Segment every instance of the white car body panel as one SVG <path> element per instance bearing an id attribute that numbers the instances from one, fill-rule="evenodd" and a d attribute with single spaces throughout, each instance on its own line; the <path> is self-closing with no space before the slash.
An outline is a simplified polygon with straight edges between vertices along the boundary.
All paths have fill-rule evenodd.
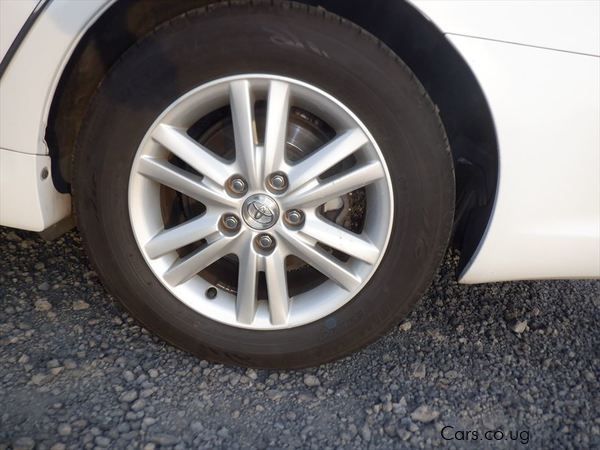
<path id="1" fill-rule="evenodd" d="M 4 57 L 13 41 L 16 37 L 21 28 L 35 8 L 39 0 L 0 0 L 0 60 Z"/>
<path id="2" fill-rule="evenodd" d="M 18 228 L 23 228 L 35 231 L 42 231 L 70 214 L 71 206 L 70 195 L 58 193 L 54 188 L 50 173 L 50 157 L 46 155 L 34 155 L 6 150 L 0 150 L 0 221 L 2 225 Z M 18 192 L 14 191 L 14 186 L 18 186 Z"/>
<path id="3" fill-rule="evenodd" d="M 414 4 L 443 31 L 472 68 L 488 100 L 495 121 L 500 153 L 499 183 L 493 214 L 477 253 L 461 276 L 461 282 L 470 283 L 530 278 L 600 277 L 600 126 L 599 59 L 600 46 L 600 1 L 545 1 L 413 0 Z M 49 108 L 61 74 L 73 50 L 88 27 L 109 7 L 113 0 L 53 0 L 34 24 L 0 80 L 0 224 L 37 231 L 46 228 L 70 213 L 68 196 L 57 193 L 49 178 L 42 180 L 40 173 L 44 166 L 51 170 L 44 135 Z M 25 6 L 32 9 L 37 0 L 0 0 L 2 15 L 9 16 L 10 29 L 1 36 L 15 35 L 25 18 Z M 7 48 L 3 42 L 1 49 L 4 54 Z"/>
<path id="4" fill-rule="evenodd" d="M 484 237 L 474 258 L 459 280 L 466 283 L 533 278 L 571 278 L 600 276 L 600 58 L 546 50 L 533 47 L 509 45 L 493 41 L 449 35 L 450 40 L 468 61 L 481 84 L 491 108 L 501 150 L 498 188 L 493 213 Z"/>
<path id="5" fill-rule="evenodd" d="M 42 231 L 71 214 L 70 196 L 57 192 L 52 183 L 51 175 L 43 180 L 40 175 L 43 168 L 51 172 L 49 153 L 44 138 L 49 108 L 60 77 L 69 57 L 86 30 L 112 2 L 104 0 L 73 1 L 69 0 L 54 0 L 45 9 L 29 31 L 7 68 L 0 81 L 0 224 L 35 231 Z M 38 0 L 19 0 L 7 2 L 0 0 L 2 21 L 2 29 L 6 23 L 10 23 L 3 35 L 16 35 L 27 18 L 23 11 L 32 10 L 38 4 Z M 9 48 L 2 43 L 2 58 Z"/>
<path id="6" fill-rule="evenodd" d="M 596 0 L 413 0 L 412 2 L 425 14 L 446 34 L 457 34 L 545 48 L 600 56 L 600 2 Z"/>
<path id="7" fill-rule="evenodd" d="M 481 86 L 492 112 L 499 146 L 499 177 L 494 208 L 485 233 L 474 256 L 458 279 L 462 284 L 523 279 L 600 277 L 600 57 L 600 1 L 578 0 L 541 1 L 537 0 L 413 0 L 414 4 L 440 28 L 470 66 Z"/>
<path id="8" fill-rule="evenodd" d="M 85 31 L 111 2 L 104 0 L 87 0 L 83 1 L 63 0 L 54 0 L 44 10 L 23 41 L 0 81 L 0 148 L 31 154 L 48 154 L 44 139 L 47 118 L 53 95 L 63 70 L 76 45 Z M 10 3 L 6 8 L 6 14 L 10 14 Z"/>

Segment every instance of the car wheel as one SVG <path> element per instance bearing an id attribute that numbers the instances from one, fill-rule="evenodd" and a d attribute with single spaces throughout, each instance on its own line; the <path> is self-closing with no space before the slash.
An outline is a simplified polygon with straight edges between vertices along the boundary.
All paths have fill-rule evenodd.
<path id="1" fill-rule="evenodd" d="M 428 286 L 445 251 L 453 220 L 454 194 L 453 166 L 445 134 L 434 105 L 409 69 L 386 47 L 358 27 L 319 9 L 277 2 L 263 5 L 238 4 L 195 10 L 164 24 L 125 53 L 101 84 L 84 120 L 75 155 L 73 191 L 77 219 L 89 256 L 105 285 L 139 322 L 176 346 L 209 359 L 261 367 L 306 367 L 338 358 L 371 342 L 405 316 Z"/>

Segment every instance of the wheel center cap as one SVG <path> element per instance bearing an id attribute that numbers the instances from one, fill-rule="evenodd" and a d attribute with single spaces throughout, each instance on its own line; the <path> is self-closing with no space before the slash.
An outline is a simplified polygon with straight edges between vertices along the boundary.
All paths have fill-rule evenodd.
<path id="1" fill-rule="evenodd" d="M 273 226 L 277 221 L 280 215 L 278 204 L 270 196 L 263 194 L 254 194 L 246 199 L 242 207 L 242 215 L 246 223 L 252 228 L 259 230 L 264 230 Z"/>

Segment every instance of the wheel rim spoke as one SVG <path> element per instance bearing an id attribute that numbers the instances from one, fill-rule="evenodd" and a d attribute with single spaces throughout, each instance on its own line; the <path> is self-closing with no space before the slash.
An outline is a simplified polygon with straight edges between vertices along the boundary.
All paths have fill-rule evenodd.
<path id="1" fill-rule="evenodd" d="M 250 232 L 249 237 L 245 243 L 239 255 L 239 266 L 238 283 L 236 301 L 236 318 L 240 323 L 251 324 L 253 321 L 256 313 L 257 303 L 258 261 L 258 256 L 253 248 Z"/>
<path id="2" fill-rule="evenodd" d="M 206 213 L 200 217 L 194 218 L 172 228 L 160 232 L 145 245 L 145 249 L 149 257 L 154 259 L 181 248 L 187 245 L 205 238 L 211 234 L 217 232 L 220 215 L 212 213 Z"/>
<path id="3" fill-rule="evenodd" d="M 257 141 L 254 119 L 254 103 L 252 94 L 250 84 L 247 80 L 241 80 L 230 83 L 230 102 L 233 126 L 236 151 L 236 161 L 245 175 L 251 188 L 258 189 L 260 185 L 258 171 L 258 160 L 255 146 Z"/>
<path id="4" fill-rule="evenodd" d="M 233 175 L 234 171 L 232 167 L 212 154 L 210 151 L 189 137 L 185 131 L 166 124 L 160 124 L 152 134 L 152 138 L 204 176 L 212 180 L 219 185 L 223 185 L 229 177 Z"/>
<path id="5" fill-rule="evenodd" d="M 282 203 L 286 209 L 301 207 L 307 208 L 319 206 L 330 200 L 369 184 L 385 176 L 384 169 L 379 161 L 373 161 L 356 168 L 354 168 L 348 172 L 335 176 L 322 183 L 316 180 L 306 184 L 304 188 L 299 189 L 282 199 Z"/>
<path id="6" fill-rule="evenodd" d="M 285 256 L 280 250 L 275 250 L 273 253 L 265 257 L 265 272 L 268 294 L 268 299 L 271 322 L 274 325 L 282 325 L 287 323 L 289 310 L 289 298 L 287 282 L 287 276 L 285 266 Z"/>
<path id="7" fill-rule="evenodd" d="M 335 258 L 321 248 L 307 243 L 300 239 L 298 235 L 290 232 L 281 233 L 289 249 L 290 253 L 300 258 L 305 262 L 347 291 L 351 291 L 361 284 L 361 279 L 340 261 Z"/>
<path id="8" fill-rule="evenodd" d="M 288 118 L 289 112 L 289 84 L 278 81 L 271 81 L 269 86 L 265 132 L 264 168 L 261 179 L 264 179 L 267 175 L 280 169 L 284 161 Z"/>
<path id="9" fill-rule="evenodd" d="M 205 185 L 201 178 L 182 169 L 164 160 L 157 159 L 144 156 L 139 161 L 138 172 L 142 175 L 160 184 L 167 186 L 200 202 L 218 206 L 237 207 L 237 202 L 223 193 L 215 190 Z"/>
<path id="10" fill-rule="evenodd" d="M 380 253 L 378 248 L 369 240 L 351 232 L 341 226 L 327 222 L 315 216 L 308 216 L 306 222 L 300 232 L 323 244 L 345 253 L 350 256 L 373 265 L 377 260 Z"/>
<path id="11" fill-rule="evenodd" d="M 358 129 L 353 129 L 345 132 L 291 168 L 289 172 L 290 185 L 289 190 L 292 191 L 300 187 L 306 183 L 316 178 L 326 171 L 352 154 L 368 142 L 368 138 L 362 130 Z"/>
<path id="12" fill-rule="evenodd" d="M 204 247 L 196 251 L 190 255 L 175 262 L 163 275 L 164 279 L 172 286 L 177 286 L 189 280 L 195 275 L 219 259 L 232 252 L 235 238 L 231 238 L 222 236 L 218 236 L 214 241 L 209 243 Z"/>

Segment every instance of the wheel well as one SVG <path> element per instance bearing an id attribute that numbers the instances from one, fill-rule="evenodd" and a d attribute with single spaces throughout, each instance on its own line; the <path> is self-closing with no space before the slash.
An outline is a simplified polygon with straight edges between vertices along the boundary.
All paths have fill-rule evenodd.
<path id="1" fill-rule="evenodd" d="M 379 0 L 350 2 L 346 0 L 297 0 L 297 2 L 321 7 L 357 24 L 375 36 L 393 50 L 413 71 L 437 106 L 449 140 L 455 165 L 457 190 L 454 237 L 454 244 L 461 252 L 461 268 L 467 264 L 482 237 L 490 216 L 495 196 L 498 173 L 498 151 L 494 123 L 485 97 L 474 75 L 467 64 L 439 30 L 415 8 L 404 0 Z M 71 157 L 83 115 L 97 87 L 111 67 L 130 46 L 158 25 L 191 9 L 209 5 L 217 0 L 180 0 L 176 2 L 166 2 L 159 0 L 119 0 L 104 13 L 80 40 L 61 77 L 50 109 L 46 137 L 52 160 L 53 182 L 60 192 L 69 192 L 71 176 Z"/>

